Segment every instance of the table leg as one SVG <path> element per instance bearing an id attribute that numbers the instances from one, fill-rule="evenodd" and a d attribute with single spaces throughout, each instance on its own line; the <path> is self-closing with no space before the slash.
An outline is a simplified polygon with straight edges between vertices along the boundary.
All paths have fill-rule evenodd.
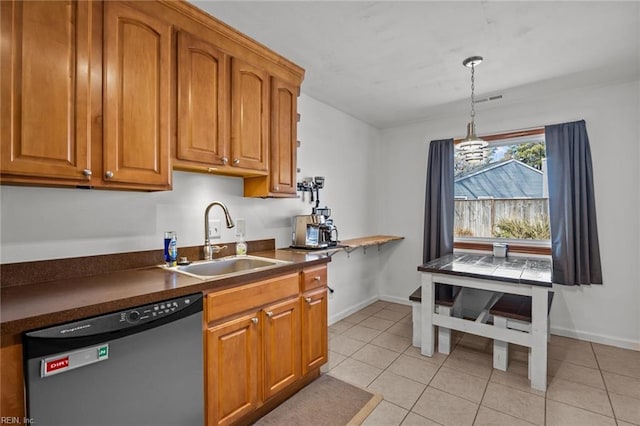
<path id="1" fill-rule="evenodd" d="M 548 294 L 549 288 L 538 286 L 532 286 L 532 290 L 531 335 L 532 341 L 530 361 L 531 381 L 531 387 L 538 390 L 546 391 L 547 385 L 547 341 L 548 319 Z"/>
<path id="2" fill-rule="evenodd" d="M 427 356 L 432 357 L 434 353 L 434 349 L 435 345 L 433 320 L 432 316 L 435 308 L 435 286 L 433 282 L 433 277 L 431 273 L 422 273 L 421 288 L 421 354 Z"/>

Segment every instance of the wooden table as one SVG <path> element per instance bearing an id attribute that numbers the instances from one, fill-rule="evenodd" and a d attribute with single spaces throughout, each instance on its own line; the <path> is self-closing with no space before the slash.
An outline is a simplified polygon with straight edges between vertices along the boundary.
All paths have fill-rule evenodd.
<path id="1" fill-rule="evenodd" d="M 516 257 L 498 258 L 488 255 L 455 253 L 441 257 L 418 267 L 421 274 L 422 289 L 421 314 L 421 353 L 426 356 L 434 356 L 434 326 L 439 326 L 479 335 L 524 346 L 531 348 L 531 387 L 538 390 L 546 391 L 547 369 L 548 294 L 551 289 L 551 261 L 543 258 Z M 434 294 L 435 283 L 449 284 L 462 287 L 528 296 L 532 297 L 531 333 L 525 333 L 515 330 L 499 328 L 492 325 L 439 314 L 435 313 Z"/>

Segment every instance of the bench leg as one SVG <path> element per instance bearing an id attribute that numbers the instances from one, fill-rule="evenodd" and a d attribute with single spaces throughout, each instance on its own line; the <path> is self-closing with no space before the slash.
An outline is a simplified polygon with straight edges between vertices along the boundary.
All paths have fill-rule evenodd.
<path id="1" fill-rule="evenodd" d="M 435 345 L 435 340 L 433 318 L 433 313 L 435 309 L 435 287 L 432 274 L 423 272 L 421 275 L 421 325 L 420 329 L 421 333 L 421 354 L 425 356 L 432 357 L 434 353 Z"/>
<path id="2" fill-rule="evenodd" d="M 413 328 L 412 345 L 416 347 L 421 347 L 421 307 L 420 303 L 412 302 L 412 316 Z"/>
<path id="3" fill-rule="evenodd" d="M 543 391 L 547 391 L 547 357 L 548 319 L 548 287 L 532 286 L 532 304 L 531 343 L 531 387 L 538 390 Z"/>
<path id="4" fill-rule="evenodd" d="M 509 346 L 508 342 L 494 339 L 493 350 L 493 367 L 502 371 L 506 371 L 508 366 L 508 354 Z M 507 327 L 507 318 L 502 317 L 494 316 L 494 326 L 506 329 Z"/>
<path id="5" fill-rule="evenodd" d="M 451 349 L 451 330 L 442 326 L 438 326 L 438 352 L 445 354 L 449 354 Z M 438 314 L 446 316 L 451 316 L 451 307 L 438 305 L 436 308 L 438 312 Z"/>

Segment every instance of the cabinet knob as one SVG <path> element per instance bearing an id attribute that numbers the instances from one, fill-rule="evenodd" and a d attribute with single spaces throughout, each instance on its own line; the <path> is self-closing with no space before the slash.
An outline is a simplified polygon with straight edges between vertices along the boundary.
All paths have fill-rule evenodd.
<path id="1" fill-rule="evenodd" d="M 239 159 L 234 159 L 233 162 L 234 165 L 239 165 L 240 161 Z"/>
<path id="2" fill-rule="evenodd" d="M 258 324 L 259 321 L 257 317 L 255 317 L 251 319 L 252 323 L 254 324 Z"/>
<path id="3" fill-rule="evenodd" d="M 276 192 L 279 191 L 279 186 L 275 186 L 275 188 L 274 188 Z"/>
<path id="4" fill-rule="evenodd" d="M 307 302 L 309 305 L 312 301 L 313 300 L 309 297 L 306 297 L 304 298 L 305 302 Z"/>
<path id="5" fill-rule="evenodd" d="M 91 178 L 92 174 L 92 171 L 89 169 L 85 169 L 83 170 L 83 174 L 87 179 Z"/>
<path id="6" fill-rule="evenodd" d="M 273 317 L 273 312 L 271 311 L 266 311 L 265 314 L 266 312 L 266 316 L 270 318 Z"/>
<path id="7" fill-rule="evenodd" d="M 105 177 L 106 179 L 110 179 L 113 178 L 114 175 L 112 171 L 106 171 L 105 173 Z"/>
<path id="8" fill-rule="evenodd" d="M 314 279 L 314 281 L 321 281 L 321 277 L 319 276 L 315 276 Z"/>
<path id="9" fill-rule="evenodd" d="M 228 158 L 226 157 L 222 157 L 221 160 L 224 165 L 228 164 Z"/>

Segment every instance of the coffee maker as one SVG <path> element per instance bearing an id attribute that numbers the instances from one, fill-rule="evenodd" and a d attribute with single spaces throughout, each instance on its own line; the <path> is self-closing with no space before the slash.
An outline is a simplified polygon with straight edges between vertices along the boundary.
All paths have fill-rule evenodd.
<path id="1" fill-rule="evenodd" d="M 305 192 L 311 192 L 311 202 L 315 201 L 315 207 L 312 207 L 312 215 L 300 215 L 292 217 L 292 242 L 291 247 L 297 248 L 314 249 L 320 249 L 337 246 L 338 242 L 338 231 L 332 220 L 334 219 L 329 219 L 332 211 L 327 207 L 319 208 L 319 189 L 322 189 L 324 185 L 324 177 L 317 175 L 314 179 L 307 178 L 302 182 L 298 184 L 298 190 L 303 192 L 303 201 Z M 314 190 L 316 193 L 314 198 Z"/>
<path id="2" fill-rule="evenodd" d="M 325 218 L 321 215 L 311 214 L 313 215 L 297 215 L 292 218 L 292 243 L 291 247 L 309 249 L 319 249 L 326 248 L 329 246 L 323 241 L 323 237 L 324 232 L 322 230 L 325 223 Z"/>
<path id="3" fill-rule="evenodd" d="M 320 224 L 319 228 L 320 232 L 320 240 L 322 244 L 326 244 L 328 247 L 332 247 L 337 246 L 338 242 L 338 232 L 337 228 L 334 224 L 333 219 L 329 218 L 331 214 L 331 210 L 325 206 L 324 208 L 313 208 L 312 212 L 316 215 L 320 215 L 324 217 L 324 223 Z"/>

